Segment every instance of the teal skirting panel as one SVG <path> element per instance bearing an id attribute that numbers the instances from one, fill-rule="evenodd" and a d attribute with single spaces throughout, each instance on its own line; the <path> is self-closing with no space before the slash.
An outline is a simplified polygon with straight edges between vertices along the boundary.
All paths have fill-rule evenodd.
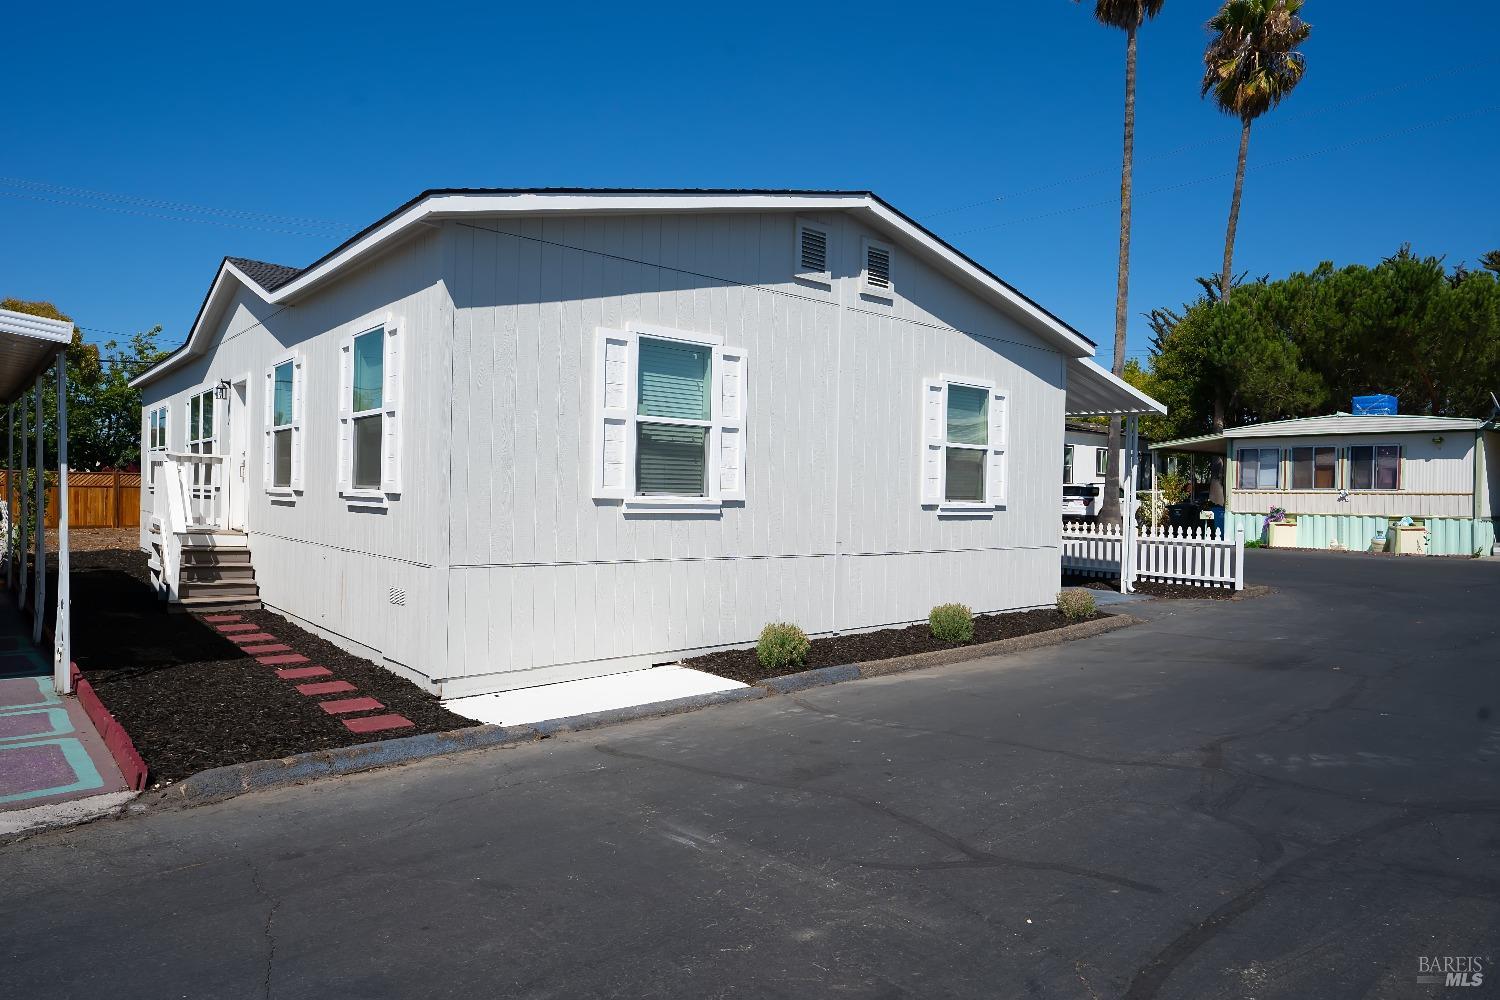
<path id="1" fill-rule="evenodd" d="M 1395 519 L 1379 516 L 1331 515 L 1302 515 L 1296 515 L 1298 548 L 1326 549 L 1335 538 L 1347 549 L 1363 550 L 1368 548 L 1376 532 L 1393 524 Z M 1450 518 L 1427 518 L 1425 522 L 1429 535 L 1428 550 L 1431 554 L 1450 555 L 1472 555 L 1477 552 L 1488 555 L 1496 539 L 1495 522 L 1486 519 Z M 1265 514 L 1231 512 L 1228 516 L 1228 531 L 1244 528 L 1246 540 L 1264 539 Z"/>

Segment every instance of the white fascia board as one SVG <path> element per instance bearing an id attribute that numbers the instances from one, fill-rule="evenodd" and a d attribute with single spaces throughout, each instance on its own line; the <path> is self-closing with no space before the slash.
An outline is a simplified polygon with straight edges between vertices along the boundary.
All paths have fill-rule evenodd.
<path id="1" fill-rule="evenodd" d="M 8 310 L 0 310 L 0 334 L 12 335 L 54 343 L 69 344 L 72 337 L 73 325 L 71 321 L 56 320 Z"/>
<path id="2" fill-rule="evenodd" d="M 233 286 L 225 279 L 230 277 L 268 303 L 274 301 L 261 286 L 226 259 L 216 275 L 204 304 L 183 348 L 129 381 L 129 386 L 135 388 L 161 377 L 202 354 L 211 328 L 233 291 Z"/>
<path id="3" fill-rule="evenodd" d="M 1073 358 L 1094 357 L 1096 347 L 1034 304 L 984 271 L 972 262 L 955 252 L 929 233 L 893 212 L 883 204 L 864 197 L 862 207 L 887 227 L 896 231 L 931 258 L 937 259 L 992 296 L 997 297 L 1029 320 L 1034 329 Z"/>

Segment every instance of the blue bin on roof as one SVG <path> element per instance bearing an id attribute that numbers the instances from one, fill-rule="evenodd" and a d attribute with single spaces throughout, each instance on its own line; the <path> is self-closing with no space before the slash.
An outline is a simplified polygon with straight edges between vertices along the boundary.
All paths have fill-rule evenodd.
<path id="1" fill-rule="evenodd" d="M 1352 397 L 1352 415 L 1393 416 L 1398 415 L 1398 401 L 1395 396 L 1386 394 L 1375 394 Z"/>

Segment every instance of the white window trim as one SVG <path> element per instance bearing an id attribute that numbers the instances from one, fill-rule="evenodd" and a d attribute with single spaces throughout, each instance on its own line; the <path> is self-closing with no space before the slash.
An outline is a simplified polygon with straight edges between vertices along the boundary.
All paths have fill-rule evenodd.
<path id="1" fill-rule="evenodd" d="M 406 334 L 404 321 L 391 312 L 383 320 L 344 337 L 340 345 L 340 367 L 338 409 L 340 428 L 338 463 L 338 496 L 352 507 L 386 506 L 401 495 L 402 490 L 398 475 L 401 458 L 401 420 L 405 412 L 400 400 L 401 380 L 404 376 L 404 362 L 399 353 L 403 346 L 400 342 Z M 382 407 L 355 412 L 352 407 L 353 377 L 353 344 L 359 337 L 382 333 Z M 377 487 L 357 487 L 353 485 L 353 431 L 356 418 L 382 415 L 381 454 L 381 485 Z M 396 455 L 387 455 L 386 442 L 391 432 L 396 435 Z M 394 462 L 395 470 L 387 468 L 387 462 Z M 344 356 L 347 352 L 347 373 Z"/>
<path id="2" fill-rule="evenodd" d="M 1072 480 L 1076 474 L 1076 445 L 1065 443 L 1064 450 L 1063 485 L 1075 485 Z"/>
<path id="3" fill-rule="evenodd" d="M 832 262 L 834 241 L 832 227 L 814 221 L 798 218 L 796 222 L 792 251 L 793 255 L 793 273 L 799 279 L 818 283 L 831 288 L 832 284 Z M 802 266 L 802 254 L 803 232 L 810 229 L 821 233 L 825 240 L 825 268 L 821 271 L 807 271 Z"/>
<path id="4" fill-rule="evenodd" d="M 156 453 L 166 453 L 170 448 L 170 420 L 171 406 L 168 401 L 146 409 L 147 446 L 145 450 L 146 462 L 146 480 L 148 493 L 154 494 L 155 488 L 154 475 L 156 463 L 151 460 L 151 456 Z M 162 444 L 158 446 L 152 443 L 152 419 L 157 412 L 163 413 L 162 428 Z"/>
<path id="5" fill-rule="evenodd" d="M 631 489 L 624 501 L 624 510 L 634 513 L 668 512 L 675 513 L 722 513 L 723 500 L 717 494 L 720 441 L 719 402 L 714 391 L 717 378 L 718 355 L 714 352 L 709 376 L 710 416 L 706 421 L 660 417 L 643 417 L 639 412 L 638 402 L 639 374 L 639 347 L 641 338 L 672 341 L 712 348 L 724 347 L 724 337 L 718 334 L 684 331 L 633 322 L 626 324 L 626 332 L 630 334 L 631 378 L 627 387 L 628 427 L 631 461 L 629 472 Z M 636 492 L 634 450 L 640 423 L 708 427 L 705 467 L 705 497 L 687 497 L 643 495 Z"/>
<path id="6" fill-rule="evenodd" d="M 998 387 L 994 381 L 944 373 L 923 383 L 923 420 L 928 419 L 925 409 L 930 385 L 935 382 L 942 385 L 943 409 L 940 416 L 942 431 L 938 460 L 938 497 L 935 501 L 923 498 L 923 505 L 935 510 L 938 515 L 982 517 L 991 517 L 1008 505 L 1009 466 L 1008 462 L 1009 402 L 1010 392 Z M 947 438 L 947 415 L 948 389 L 954 385 L 983 390 L 989 393 L 987 442 L 984 446 L 950 443 Z M 955 501 L 946 499 L 946 453 L 950 446 L 986 452 L 985 483 L 986 499 L 982 501 Z M 999 486 L 995 484 L 991 457 L 999 457 L 1001 470 Z M 924 460 L 931 444 L 923 435 Z M 925 469 L 918 469 L 920 473 L 925 485 Z M 995 407 L 998 398 L 1000 405 L 998 416 Z M 995 430 L 998 421 L 999 434 Z"/>
<path id="7" fill-rule="evenodd" d="M 896 284 L 896 258 L 895 249 L 891 244 L 868 237 L 862 237 L 861 244 L 860 264 L 861 270 L 861 294 L 878 299 L 894 301 Z M 869 254 L 872 249 L 877 249 L 885 252 L 888 260 L 888 284 L 884 287 L 871 284 L 869 274 Z"/>
<path id="8" fill-rule="evenodd" d="M 721 514 L 725 506 L 746 501 L 745 476 L 748 351 L 726 344 L 722 334 L 680 330 L 631 321 L 621 329 L 596 328 L 594 435 L 592 491 L 595 500 L 620 502 L 624 515 Z M 705 421 L 643 416 L 638 411 L 640 338 L 644 337 L 710 348 L 713 354 L 710 376 L 710 418 Z M 635 473 L 637 429 L 642 422 L 707 427 L 705 478 L 705 495 L 697 498 L 637 494 Z"/>
<path id="9" fill-rule="evenodd" d="M 300 466 L 302 459 L 301 450 L 305 415 L 301 412 L 304 405 L 303 379 L 305 375 L 304 360 L 299 352 L 293 351 L 275 359 L 266 369 L 265 427 L 266 431 L 264 445 L 266 453 L 263 463 L 264 493 L 283 498 L 293 498 L 304 492 L 305 483 Z M 286 425 L 274 425 L 274 412 L 275 370 L 287 362 L 293 365 L 292 402 L 292 422 Z M 274 486 L 274 436 L 276 431 L 291 429 L 293 436 L 291 481 L 289 486 Z"/>

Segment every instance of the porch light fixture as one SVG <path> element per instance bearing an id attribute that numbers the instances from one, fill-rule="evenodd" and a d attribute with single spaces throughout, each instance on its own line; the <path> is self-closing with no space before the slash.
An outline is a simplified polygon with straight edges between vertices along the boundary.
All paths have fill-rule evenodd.
<path id="1" fill-rule="evenodd" d="M 226 399 L 230 383 L 227 379 L 221 379 L 215 386 L 213 391 L 215 399 L 222 400 Z"/>

